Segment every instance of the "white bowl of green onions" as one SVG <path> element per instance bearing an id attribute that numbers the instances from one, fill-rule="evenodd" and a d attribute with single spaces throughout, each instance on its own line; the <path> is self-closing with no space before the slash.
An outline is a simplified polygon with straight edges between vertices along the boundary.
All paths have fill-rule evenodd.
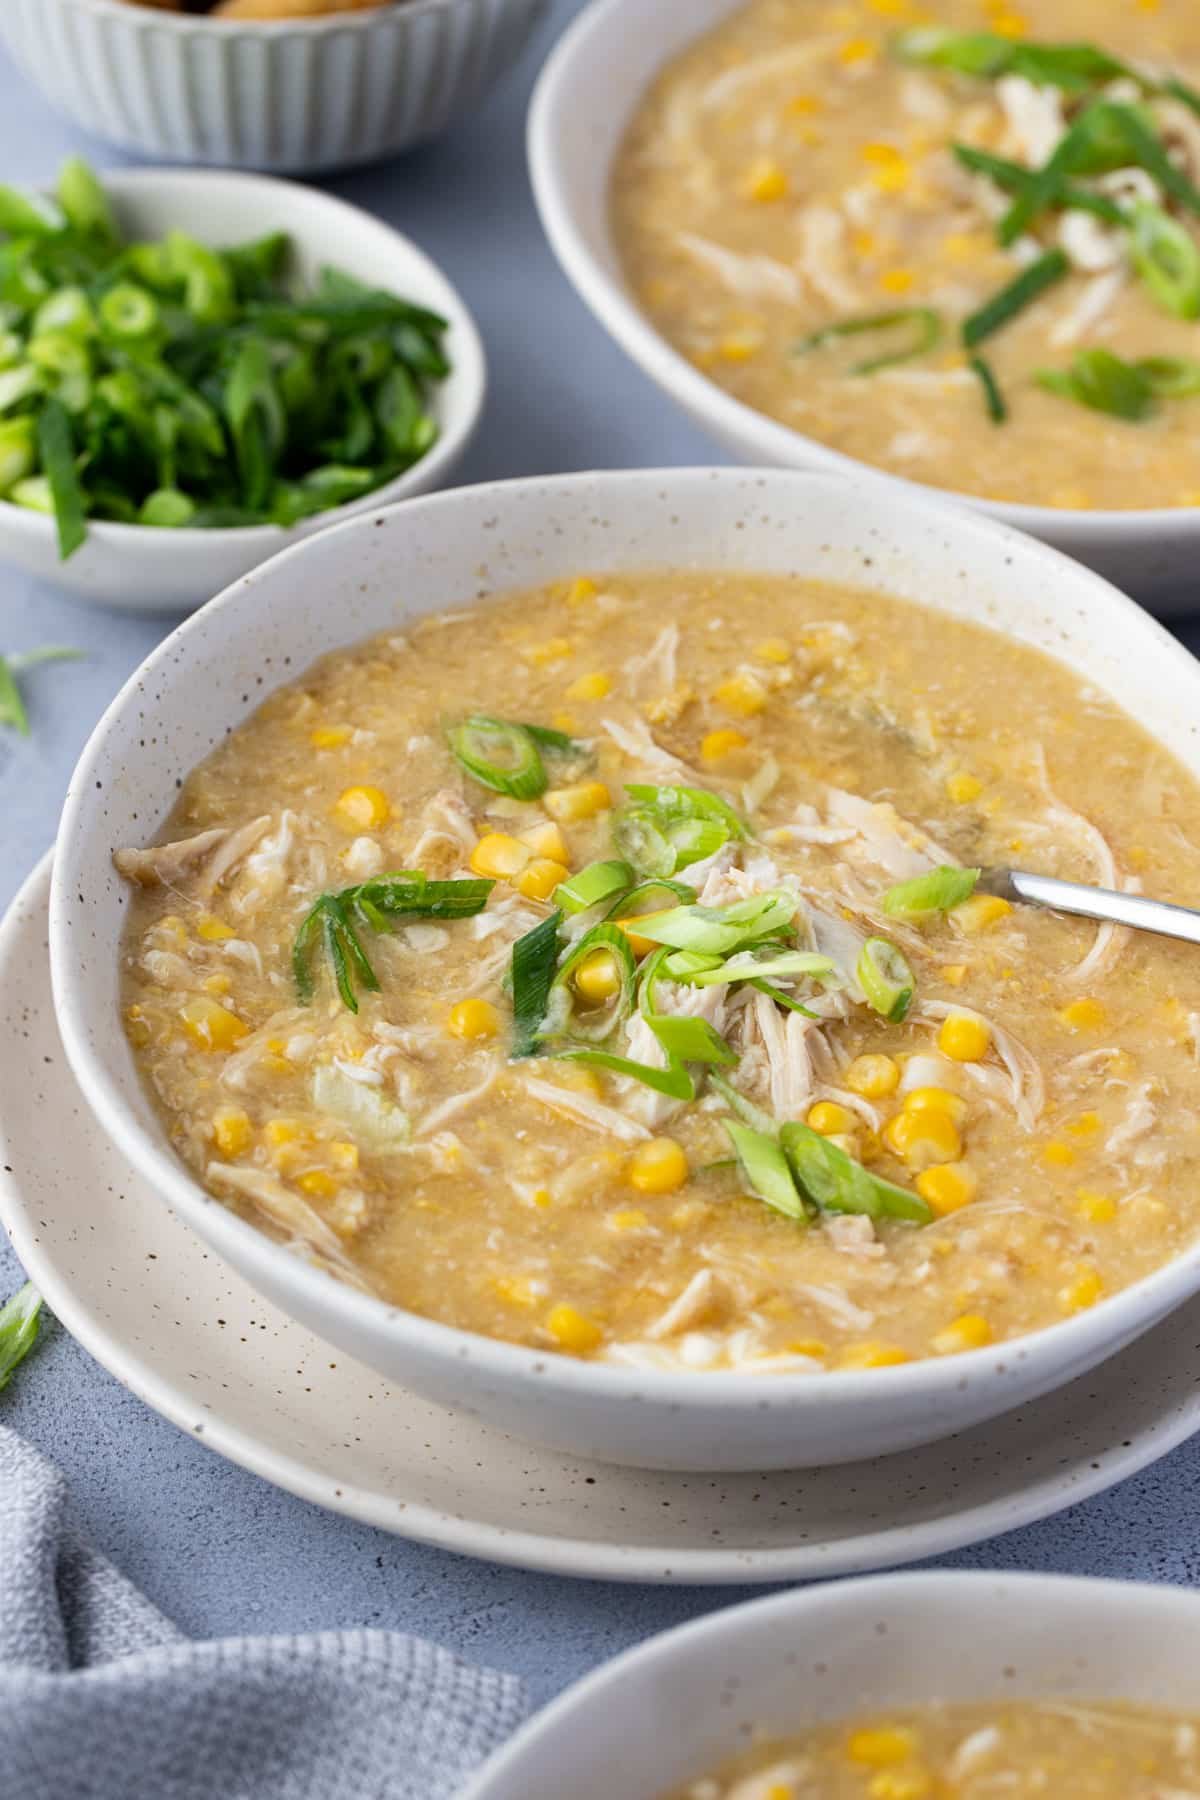
<path id="1" fill-rule="evenodd" d="M 380 222 L 334 198 L 262 176 L 181 170 L 124 172 L 100 179 L 77 159 L 65 165 L 53 193 L 30 195 L 0 188 L 0 556 L 88 602 L 146 612 L 180 612 L 201 603 L 289 543 L 351 513 L 426 491 L 444 482 L 474 432 L 486 390 L 485 358 L 475 324 L 448 280 L 410 241 Z"/>

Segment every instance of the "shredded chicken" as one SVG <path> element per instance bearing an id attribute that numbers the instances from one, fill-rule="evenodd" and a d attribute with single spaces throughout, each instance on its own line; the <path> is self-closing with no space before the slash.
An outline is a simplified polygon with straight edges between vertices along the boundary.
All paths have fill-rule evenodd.
<path id="1" fill-rule="evenodd" d="M 452 1096 L 434 1108 L 420 1122 L 417 1134 L 422 1137 L 428 1137 L 452 1119 L 481 1102 L 493 1089 L 502 1072 L 503 1064 L 497 1060 L 477 1085 L 463 1093 Z"/>
<path id="2" fill-rule="evenodd" d="M 912 1015 L 924 1022 L 939 1023 L 951 1015 L 972 1018 L 988 1027 L 995 1052 L 1008 1073 L 1013 1110 L 1024 1129 L 1032 1130 L 1045 1108 L 1045 1082 L 1040 1065 L 1029 1049 L 1015 1035 L 986 1016 L 960 1003 L 927 1000 L 920 1002 Z M 969 1072 L 978 1065 L 964 1065 Z"/>
<path id="3" fill-rule="evenodd" d="M 674 782 L 681 779 L 690 784 L 698 784 L 701 779 L 697 773 L 657 743 L 647 724 L 635 714 L 622 719 L 609 717 L 602 720 L 603 729 L 622 752 L 656 780 Z"/>
<path id="4" fill-rule="evenodd" d="M 122 876 L 142 886 L 161 885 L 171 887 L 184 877 L 196 864 L 230 836 L 228 829 L 223 827 L 208 830 L 186 839 L 147 849 L 128 848 L 117 851 L 114 857 L 115 866 Z"/>
<path id="5" fill-rule="evenodd" d="M 373 1291 L 360 1271 L 347 1255 L 339 1237 L 310 1204 L 266 1171 L 212 1161 L 208 1165 L 204 1174 L 211 1185 L 229 1188 L 251 1202 L 275 1228 L 285 1234 L 288 1248 L 302 1250 L 343 1280 L 365 1292 Z"/>
<path id="6" fill-rule="evenodd" d="M 1157 1109 L 1154 1103 L 1155 1083 L 1148 1081 L 1139 1085 L 1130 1098 L 1124 1119 L 1108 1136 L 1105 1147 L 1110 1156 L 1119 1156 L 1145 1137 L 1155 1126 L 1157 1119 Z"/>
<path id="7" fill-rule="evenodd" d="M 689 231 L 676 234 L 675 242 L 705 270 L 716 277 L 728 291 L 745 300 L 768 299 L 798 306 L 801 299 L 801 282 L 795 271 L 765 254 L 741 254 Z"/>
<path id="8" fill-rule="evenodd" d="M 638 1121 L 580 1091 L 571 1089 L 531 1076 L 526 1076 L 526 1090 L 534 1098 L 556 1111 L 626 1142 L 636 1142 L 649 1139 L 652 1133 Z"/>
<path id="9" fill-rule="evenodd" d="M 473 818 L 462 797 L 450 790 L 439 790 L 426 804 L 422 814 L 422 830 L 410 853 L 410 862 L 432 874 L 447 875 L 466 865 L 477 838 Z"/>
<path id="10" fill-rule="evenodd" d="M 700 1323 L 722 1297 L 722 1285 L 718 1276 L 710 1267 L 698 1271 L 679 1295 L 647 1330 L 645 1336 L 652 1341 L 659 1341 L 676 1335 Z"/>

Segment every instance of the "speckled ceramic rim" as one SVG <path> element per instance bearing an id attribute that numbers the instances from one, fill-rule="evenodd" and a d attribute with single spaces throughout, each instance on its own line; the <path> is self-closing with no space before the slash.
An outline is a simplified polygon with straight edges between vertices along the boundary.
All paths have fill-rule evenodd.
<path id="1" fill-rule="evenodd" d="M 470 1360 L 482 1371 L 560 1400 L 625 1397 L 630 1393 L 630 1371 L 490 1340 L 389 1306 L 296 1259 L 206 1193 L 160 1138 L 157 1142 L 135 1117 L 97 1041 L 80 998 L 80 955 L 71 926 L 84 882 L 75 861 L 97 828 L 94 793 L 107 764 L 107 734 L 127 710 L 139 714 L 148 691 L 169 689 L 187 661 L 189 643 L 219 609 L 253 618 L 255 588 L 266 576 L 275 581 L 309 546 L 297 544 L 235 584 L 166 639 L 126 684 L 93 733 L 72 778 L 61 824 L 50 911 L 50 943 L 55 1006 L 66 1052 L 81 1089 L 110 1138 L 171 1205 L 254 1279 L 283 1281 L 311 1307 L 371 1327 L 371 1333 L 453 1369 Z M 787 1408 L 792 1428 L 801 1429 L 806 1416 L 833 1416 L 887 1393 L 897 1404 L 947 1402 L 947 1434 L 957 1426 L 953 1397 L 977 1383 L 1001 1383 L 1012 1366 L 1035 1365 L 1042 1394 L 1114 1353 L 1200 1289 L 1199 1243 L 1153 1273 L 1087 1312 L 996 1347 L 876 1370 L 801 1375 L 718 1372 L 701 1376 L 637 1370 L 635 1390 L 646 1406 L 736 1414 L 769 1406 Z M 717 469 L 602 472 L 504 482 L 432 495 L 331 528 L 310 544 L 356 532 L 371 537 L 377 520 L 441 519 L 448 534 L 465 500 L 504 512 L 506 496 L 521 493 L 540 500 L 592 491 L 619 517 L 621 490 L 646 485 L 666 501 L 727 484 L 778 505 L 814 506 L 823 492 L 842 503 L 848 485 L 810 471 Z M 1200 710 L 1200 667 L 1165 630 L 1106 582 L 1046 545 L 978 515 L 921 501 L 903 510 L 943 534 L 948 553 L 956 541 L 987 549 L 998 564 L 1018 564 L 1051 593 L 1057 576 L 1071 589 L 1065 613 L 1087 593 L 1110 625 L 1122 619 L 1128 658 L 1136 657 L 1139 640 L 1167 654 Z M 873 498 L 886 516 L 895 505 L 876 488 L 855 484 L 864 529 L 869 529 Z M 399 556 L 398 543 L 388 541 L 388 555 Z"/>
<path id="2" fill-rule="evenodd" d="M 384 221 L 332 195 L 280 177 L 221 168 L 165 167 L 102 171 L 105 188 L 118 205 L 136 205 L 140 194 L 178 194 L 185 214 L 188 193 L 208 186 L 237 184 L 260 197 L 273 190 L 304 194 L 313 216 L 314 232 L 336 244 L 339 221 L 352 217 L 356 231 L 366 223 L 401 247 L 421 272 L 428 297 L 422 302 L 448 318 L 455 356 L 451 376 L 463 401 L 462 417 L 443 430 L 430 450 L 411 468 L 368 495 L 319 515 L 319 523 L 290 528 L 272 525 L 225 528 L 173 528 L 169 537 L 182 556 L 220 544 L 262 561 L 313 532 L 394 503 L 418 490 L 434 486 L 460 460 L 477 428 L 487 394 L 487 366 L 481 335 L 467 306 L 442 270 L 410 239 Z M 88 534 L 117 553 L 134 554 L 149 538 L 160 544 L 165 532 L 148 527 L 101 520 L 88 522 Z M 0 499 L 0 518 L 4 532 L 22 531 L 51 541 L 55 528 L 52 519 Z M 85 0 L 89 4 L 122 13 L 132 10 L 126 0 Z"/>
<path id="3" fill-rule="evenodd" d="M 462 0 L 382 0 L 379 6 L 361 11 L 335 13 L 313 17 L 299 16 L 276 20 L 235 19 L 222 22 L 200 14 L 173 13 L 150 7 L 141 8 L 142 18 L 135 22 L 188 34 L 217 34 L 226 38 L 235 35 L 269 37 L 295 33 L 316 36 L 348 31 L 365 32 L 388 21 L 388 16 L 402 11 L 406 19 L 423 14 L 454 11 Z M 77 11 L 127 21 L 131 11 L 137 10 L 130 0 L 58 0 Z"/>
<path id="4" fill-rule="evenodd" d="M 842 1627 L 840 1648 L 854 1633 L 864 1650 L 838 1656 L 834 1666 L 820 1665 L 825 1678 L 845 1686 L 843 1718 L 863 1704 L 847 1679 L 877 1633 L 898 1645 L 915 1643 L 918 1656 L 938 1653 L 937 1621 L 974 1622 L 980 1644 L 970 1654 L 990 1675 L 972 1697 L 985 1702 L 1038 1692 L 1037 1671 L 1047 1668 L 1062 1681 L 1061 1643 L 1043 1651 L 1036 1636 L 1041 1620 L 1066 1638 L 1075 1635 L 1085 1656 L 1091 1632 L 1112 1641 L 1126 1622 L 1188 1649 L 1200 1634 L 1200 1601 L 1188 1589 L 1062 1575 L 934 1571 L 862 1579 L 760 1599 L 718 1611 L 649 1639 L 598 1668 L 536 1714 L 486 1762 L 462 1792 L 459 1800 L 507 1800 L 543 1793 L 546 1763 L 561 1760 L 564 1743 L 576 1744 L 583 1758 L 584 1782 L 565 1782 L 572 1792 L 595 1793 L 605 1745 L 617 1742 L 624 1724 L 631 1727 L 637 1759 L 647 1716 L 661 1694 L 684 1743 L 671 1739 L 669 1751 L 685 1750 L 703 1727 L 700 1717 L 725 1680 L 728 1722 L 716 1728 L 745 1749 L 745 1739 L 733 1727 L 754 1722 L 754 1691 L 735 1693 L 749 1642 L 767 1655 L 790 1648 L 794 1665 L 786 1685 L 796 1693 L 796 1714 L 803 1718 L 805 1662 L 820 1663 L 822 1646 L 833 1627 Z M 680 1706 L 694 1686 L 697 1705 L 691 1718 L 679 1719 Z M 1117 1699 L 1120 1695 L 1103 1678 L 1094 1699 Z M 886 1710 L 890 1695 L 872 1690 L 867 1704 Z M 889 1669 L 874 1686 L 903 1687 Z M 820 1695 L 820 1718 L 838 1717 L 826 1710 L 830 1695 Z M 891 1705 L 912 1704 L 907 1692 Z"/>
<path id="5" fill-rule="evenodd" d="M 673 1548 L 668 1558 L 661 1548 L 499 1527 L 470 1517 L 471 1496 L 454 1514 L 409 1500 L 398 1514 L 395 1494 L 360 1486 L 312 1463 L 273 1455 L 260 1440 L 207 1404 L 201 1418 L 187 1383 L 170 1379 L 156 1360 L 137 1351 L 91 1306 L 89 1293 L 70 1286 L 55 1262 L 51 1243 L 37 1227 L 41 1205 L 22 1189 L 20 1173 L 0 1167 L 0 1216 L 21 1262 L 65 1330 L 138 1398 L 207 1448 L 304 1500 L 372 1526 L 440 1548 L 538 1572 L 581 1578 L 680 1585 L 699 1582 L 722 1584 L 835 1577 L 945 1554 L 988 1537 L 1032 1524 L 1115 1486 L 1186 1441 L 1200 1426 L 1200 1388 L 1186 1406 L 1163 1414 L 1100 1457 L 1093 1444 L 1064 1458 L 1052 1473 L 1024 1487 L 1018 1497 L 978 1503 L 915 1525 L 901 1517 L 888 1527 L 828 1543 L 808 1541 L 783 1549 Z M 26 881 L 0 925 L 0 983 L 11 962 L 44 954 L 52 853 L 48 853 Z"/>
<path id="6" fill-rule="evenodd" d="M 644 0 L 594 0 L 562 35 L 545 63 L 532 100 L 528 122 L 528 153 L 536 203 L 551 247 L 569 280 L 597 319 L 647 375 L 698 418 L 754 447 L 746 460 L 753 464 L 818 468 L 884 483 L 928 500 L 934 498 L 971 509 L 1040 537 L 1072 535 L 1072 549 L 1086 556 L 1088 541 L 1108 537 L 1143 541 L 1149 552 L 1165 528 L 1178 530 L 1189 509 L 1074 510 L 994 501 L 912 480 L 858 460 L 798 432 L 743 403 L 698 370 L 659 333 L 593 249 L 568 200 L 567 165 L 555 123 L 562 91 L 581 67 L 604 66 L 597 46 L 616 18 L 636 35 Z M 609 95 L 610 102 L 632 111 L 640 95 Z M 1196 543 L 1200 549 L 1200 509 L 1193 509 Z M 724 0 L 732 13 L 744 0 Z"/>

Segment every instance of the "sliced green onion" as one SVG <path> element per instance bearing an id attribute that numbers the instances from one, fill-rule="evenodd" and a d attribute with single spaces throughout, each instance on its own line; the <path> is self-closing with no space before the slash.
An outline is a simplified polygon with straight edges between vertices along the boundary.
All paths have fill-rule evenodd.
<path id="1" fill-rule="evenodd" d="M 993 424 L 1003 424 L 1008 416 L 1008 409 L 991 366 L 983 356 L 976 354 L 969 359 L 968 367 L 976 376 L 982 387 L 986 409 Z"/>
<path id="2" fill-rule="evenodd" d="M 38 420 L 37 439 L 40 458 L 53 500 L 61 560 L 65 561 L 83 544 L 86 534 L 84 503 L 76 466 L 72 427 L 67 412 L 59 400 L 51 398 L 45 404 Z"/>
<path id="3" fill-rule="evenodd" d="M 724 908 L 679 907 L 660 914 L 643 916 L 638 926 L 638 935 L 679 950 L 691 950 L 706 954 L 725 955 L 783 931 L 791 924 L 798 906 L 796 895 L 782 891 L 772 891 Z"/>
<path id="4" fill-rule="evenodd" d="M 985 31 L 961 33 L 934 26 L 916 27 L 896 34 L 891 41 L 891 53 L 903 62 L 989 79 L 1017 73 L 1035 85 L 1055 86 L 1068 91 L 1084 91 L 1129 74 L 1140 81 L 1133 70 L 1098 47 L 1086 43 L 1036 44 Z"/>
<path id="5" fill-rule="evenodd" d="M 316 901 L 302 922 L 294 941 L 292 958 L 293 974 L 298 995 L 303 1004 L 311 1003 L 316 991 L 311 967 L 313 954 L 319 943 L 324 950 L 332 969 L 339 995 L 344 1005 L 354 1014 L 358 1011 L 356 984 L 371 991 L 379 991 L 379 981 L 338 896 L 326 893 Z"/>
<path id="6" fill-rule="evenodd" d="M 34 1348 L 38 1337 L 42 1304 L 41 1296 L 31 1283 L 27 1283 L 0 1308 L 0 1391 L 10 1383 L 16 1369 Z"/>
<path id="7" fill-rule="evenodd" d="M 557 965 L 559 948 L 558 933 L 562 915 L 557 910 L 513 944 L 511 966 L 511 983 L 513 1006 L 513 1040 L 511 1054 L 514 1060 L 537 1054 Z"/>
<path id="8" fill-rule="evenodd" d="M 825 1212 L 862 1214 L 876 1220 L 891 1219 L 920 1224 L 930 1223 L 934 1215 L 931 1208 L 914 1193 L 872 1174 L 834 1143 L 802 1124 L 786 1123 L 780 1131 L 780 1147 L 798 1186 L 815 1206 Z"/>
<path id="9" fill-rule="evenodd" d="M 621 897 L 607 916 L 612 921 L 624 920 L 632 926 L 638 917 L 660 911 L 676 904 L 689 905 L 695 903 L 697 896 L 695 889 L 682 882 L 666 879 L 651 879 L 637 884 Z"/>
<path id="10" fill-rule="evenodd" d="M 962 328 L 963 340 L 968 349 L 972 349 L 1007 324 L 1046 290 L 1069 273 L 1069 261 L 1064 251 L 1057 247 L 1042 254 L 980 308 L 965 319 Z"/>
<path id="11" fill-rule="evenodd" d="M 66 160 L 60 170 L 57 189 L 58 199 L 67 223 L 76 230 L 93 236 L 113 246 L 119 243 L 120 235 L 110 203 L 96 175 L 83 159 L 73 156 Z"/>
<path id="12" fill-rule="evenodd" d="M 773 1209 L 800 1223 L 808 1223 L 809 1212 L 804 1199 L 797 1187 L 788 1158 L 777 1139 L 743 1124 L 726 1119 L 724 1124 L 734 1148 L 743 1177 L 753 1193 Z"/>
<path id="13" fill-rule="evenodd" d="M 687 787 L 657 787 L 631 783 L 626 790 L 633 804 L 620 810 L 614 817 L 612 829 L 615 847 L 643 875 L 663 879 L 713 854 L 727 842 L 746 838 L 746 827 L 732 807 L 720 797 L 702 789 Z"/>
<path id="14" fill-rule="evenodd" d="M 147 495 L 138 512 L 138 522 L 143 525 L 160 528 L 179 528 L 188 525 L 194 518 L 196 511 L 195 503 L 183 492 L 174 488 L 160 488 Z"/>
<path id="15" fill-rule="evenodd" d="M 1200 359 L 1159 356 L 1139 360 L 1134 366 L 1149 382 L 1155 393 L 1167 398 L 1186 398 L 1200 393 Z"/>
<path id="16" fill-rule="evenodd" d="M 708 1085 L 723 1098 L 739 1120 L 758 1133 L 771 1137 L 777 1136 L 778 1129 L 773 1119 L 733 1086 L 731 1082 L 714 1069 L 709 1074 Z"/>
<path id="17" fill-rule="evenodd" d="M 638 784 L 626 784 L 626 791 L 634 800 L 671 819 L 712 819 L 724 825 L 728 838 L 744 840 L 749 836 L 745 825 L 735 810 L 721 797 L 707 790 L 685 786 L 658 787 Z"/>
<path id="18" fill-rule="evenodd" d="M 612 833 L 614 845 L 639 873 L 665 880 L 678 868 L 677 851 L 653 819 L 641 809 L 623 808 L 613 814 Z"/>
<path id="19" fill-rule="evenodd" d="M 1141 368 L 1101 347 L 1078 352 L 1068 370 L 1039 370 L 1036 379 L 1043 388 L 1099 412 L 1130 421 L 1140 421 L 1153 410 L 1155 390 L 1152 380 Z"/>
<path id="20" fill-rule="evenodd" d="M 383 874 L 342 893 L 343 902 L 354 905 L 378 930 L 384 929 L 387 920 L 404 917 L 445 920 L 457 920 L 474 916 L 484 908 L 496 882 L 490 879 L 474 878 L 431 880 L 419 871 L 405 870 Z"/>
<path id="21" fill-rule="evenodd" d="M 37 448 L 35 423 L 31 417 L 25 415 L 0 423 L 0 495 L 8 495 L 16 484 L 26 478 L 36 466 Z"/>
<path id="22" fill-rule="evenodd" d="M 641 972 L 638 1004 L 642 1016 L 667 1054 L 669 1060 L 683 1063 L 694 1062 L 729 1067 L 737 1064 L 739 1057 L 709 1022 L 701 1018 L 667 1014 L 659 1010 L 656 997 L 658 981 L 666 975 L 666 965 L 672 953 L 661 948 L 648 959 Z"/>
<path id="23" fill-rule="evenodd" d="M 473 715 L 447 733 L 450 746 L 462 767 L 485 786 L 497 792 L 522 800 L 537 799 L 546 789 L 549 780 L 537 745 L 526 727 L 484 715 Z"/>
<path id="24" fill-rule="evenodd" d="M 811 1019 L 820 1016 L 766 979 L 753 978 L 749 985 L 758 991 L 764 993 L 778 1005 L 789 1011 Z"/>
<path id="25" fill-rule="evenodd" d="M 1034 172 L 1025 166 L 966 144 L 956 143 L 951 146 L 956 159 L 970 172 L 985 175 L 1006 192 L 1016 195 L 1024 194 L 1034 179 Z M 1051 203 L 1061 210 L 1077 210 L 1091 213 L 1114 225 L 1124 225 L 1127 221 L 1126 211 L 1106 194 L 1065 183 L 1055 194 Z"/>
<path id="26" fill-rule="evenodd" d="M 0 412 L 6 412 L 42 389 L 43 378 L 41 372 L 31 364 L 27 363 L 22 366 L 0 370 Z"/>
<path id="27" fill-rule="evenodd" d="M 671 1098 L 683 1101 L 694 1100 L 696 1093 L 695 1084 L 686 1068 L 676 1065 L 665 1068 L 657 1068 L 603 1050 L 587 1048 L 571 1048 L 556 1053 L 555 1060 L 571 1061 L 598 1068 L 636 1080 L 648 1087 Z"/>
<path id="28" fill-rule="evenodd" d="M 609 1038 L 631 1014 L 635 1003 L 637 964 L 626 934 L 614 925 L 603 923 L 584 933 L 554 973 L 540 1034 L 543 1039 L 575 1038 L 591 1042 L 600 1042 Z M 604 1003 L 593 1007 L 581 1006 L 575 979 L 581 967 L 597 952 L 608 955 L 613 961 L 619 979 L 617 991 Z"/>
<path id="29" fill-rule="evenodd" d="M 340 998 L 351 1012 L 358 1013 L 356 987 L 379 992 L 380 983 L 357 934 L 356 920 L 385 933 L 397 917 L 457 919 L 475 914 L 483 909 L 494 883 L 487 880 L 431 881 L 419 871 L 396 871 L 348 889 L 319 896 L 303 920 L 294 941 L 292 959 L 295 984 L 302 1003 L 310 1003 L 316 991 L 311 962 L 318 944 L 323 948 L 332 969 Z"/>
<path id="30" fill-rule="evenodd" d="M 883 909 L 891 917 L 910 922 L 919 922 L 937 913 L 946 912 L 971 897 L 982 872 L 978 867 L 968 869 L 942 865 L 924 875 L 892 887 L 884 896 Z"/>
<path id="31" fill-rule="evenodd" d="M 83 340 L 95 334 L 95 320 L 87 294 L 81 287 L 70 286 L 57 289 L 39 306 L 33 320 L 31 334 L 35 338 L 46 334 L 63 333 Z"/>
<path id="32" fill-rule="evenodd" d="M 124 341 L 139 341 L 151 336 L 158 328 L 161 316 L 157 301 L 147 289 L 131 282 L 119 282 L 109 289 L 99 303 L 99 315 L 101 327 L 109 336 Z"/>
<path id="33" fill-rule="evenodd" d="M 599 861 L 588 865 L 555 888 L 554 902 L 567 914 L 576 914 L 602 902 L 609 901 L 626 893 L 633 883 L 633 870 L 629 864 L 621 861 Z"/>
<path id="34" fill-rule="evenodd" d="M 923 306 L 912 306 L 834 322 L 811 333 L 793 346 L 793 354 L 804 354 L 831 341 L 873 332 L 894 332 L 901 328 L 908 328 L 908 338 L 895 349 L 869 358 L 852 366 L 849 373 L 854 376 L 866 376 L 924 355 L 936 346 L 942 335 L 942 321 L 934 309 Z"/>
<path id="35" fill-rule="evenodd" d="M 870 1007 L 890 1022 L 902 1022 L 910 1009 L 915 993 L 915 978 L 910 964 L 901 951 L 888 940 L 880 937 L 871 937 L 864 944 L 856 966 L 857 978 Z"/>
<path id="36" fill-rule="evenodd" d="M 794 978 L 805 977 L 824 982 L 837 975 L 836 967 L 830 959 L 816 952 L 767 946 L 759 950 L 742 951 L 709 967 L 690 974 L 677 973 L 673 957 L 669 972 L 673 978 L 701 987 L 768 978 Z"/>
<path id="37" fill-rule="evenodd" d="M 12 238 L 38 237 L 59 233 L 67 223 L 63 212 L 55 202 L 40 194 L 23 192 L 7 185 L 0 185 L 0 231 Z"/>
<path id="38" fill-rule="evenodd" d="M 1185 228 L 1159 207 L 1141 202 L 1132 211 L 1130 253 L 1135 269 L 1155 297 L 1166 310 L 1181 318 L 1192 320 L 1200 316 L 1200 246 Z"/>

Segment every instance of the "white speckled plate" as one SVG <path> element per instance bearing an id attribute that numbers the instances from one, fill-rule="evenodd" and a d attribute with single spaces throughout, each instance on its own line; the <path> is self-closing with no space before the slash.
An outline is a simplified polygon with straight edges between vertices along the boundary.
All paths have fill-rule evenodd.
<path id="1" fill-rule="evenodd" d="M 379 1527 L 464 1553 L 560 1574 L 656 1582 L 733 1583 L 825 1577 L 917 1560 L 1034 1521 L 1113 1485 L 1200 1430 L 1200 1301 L 1185 1307 L 1118 1357 L 1065 1389 L 999 1421 L 918 1451 L 827 1471 L 737 1476 L 659 1474 L 578 1462 L 533 1448 L 394 1388 L 271 1308 L 212 1254 L 121 1161 L 97 1128 L 65 1064 L 51 1008 L 46 941 L 49 860 L 27 881 L 0 933 L 0 1215 L 21 1261 L 67 1330 L 146 1403 L 227 1457 L 300 1496 Z"/>

